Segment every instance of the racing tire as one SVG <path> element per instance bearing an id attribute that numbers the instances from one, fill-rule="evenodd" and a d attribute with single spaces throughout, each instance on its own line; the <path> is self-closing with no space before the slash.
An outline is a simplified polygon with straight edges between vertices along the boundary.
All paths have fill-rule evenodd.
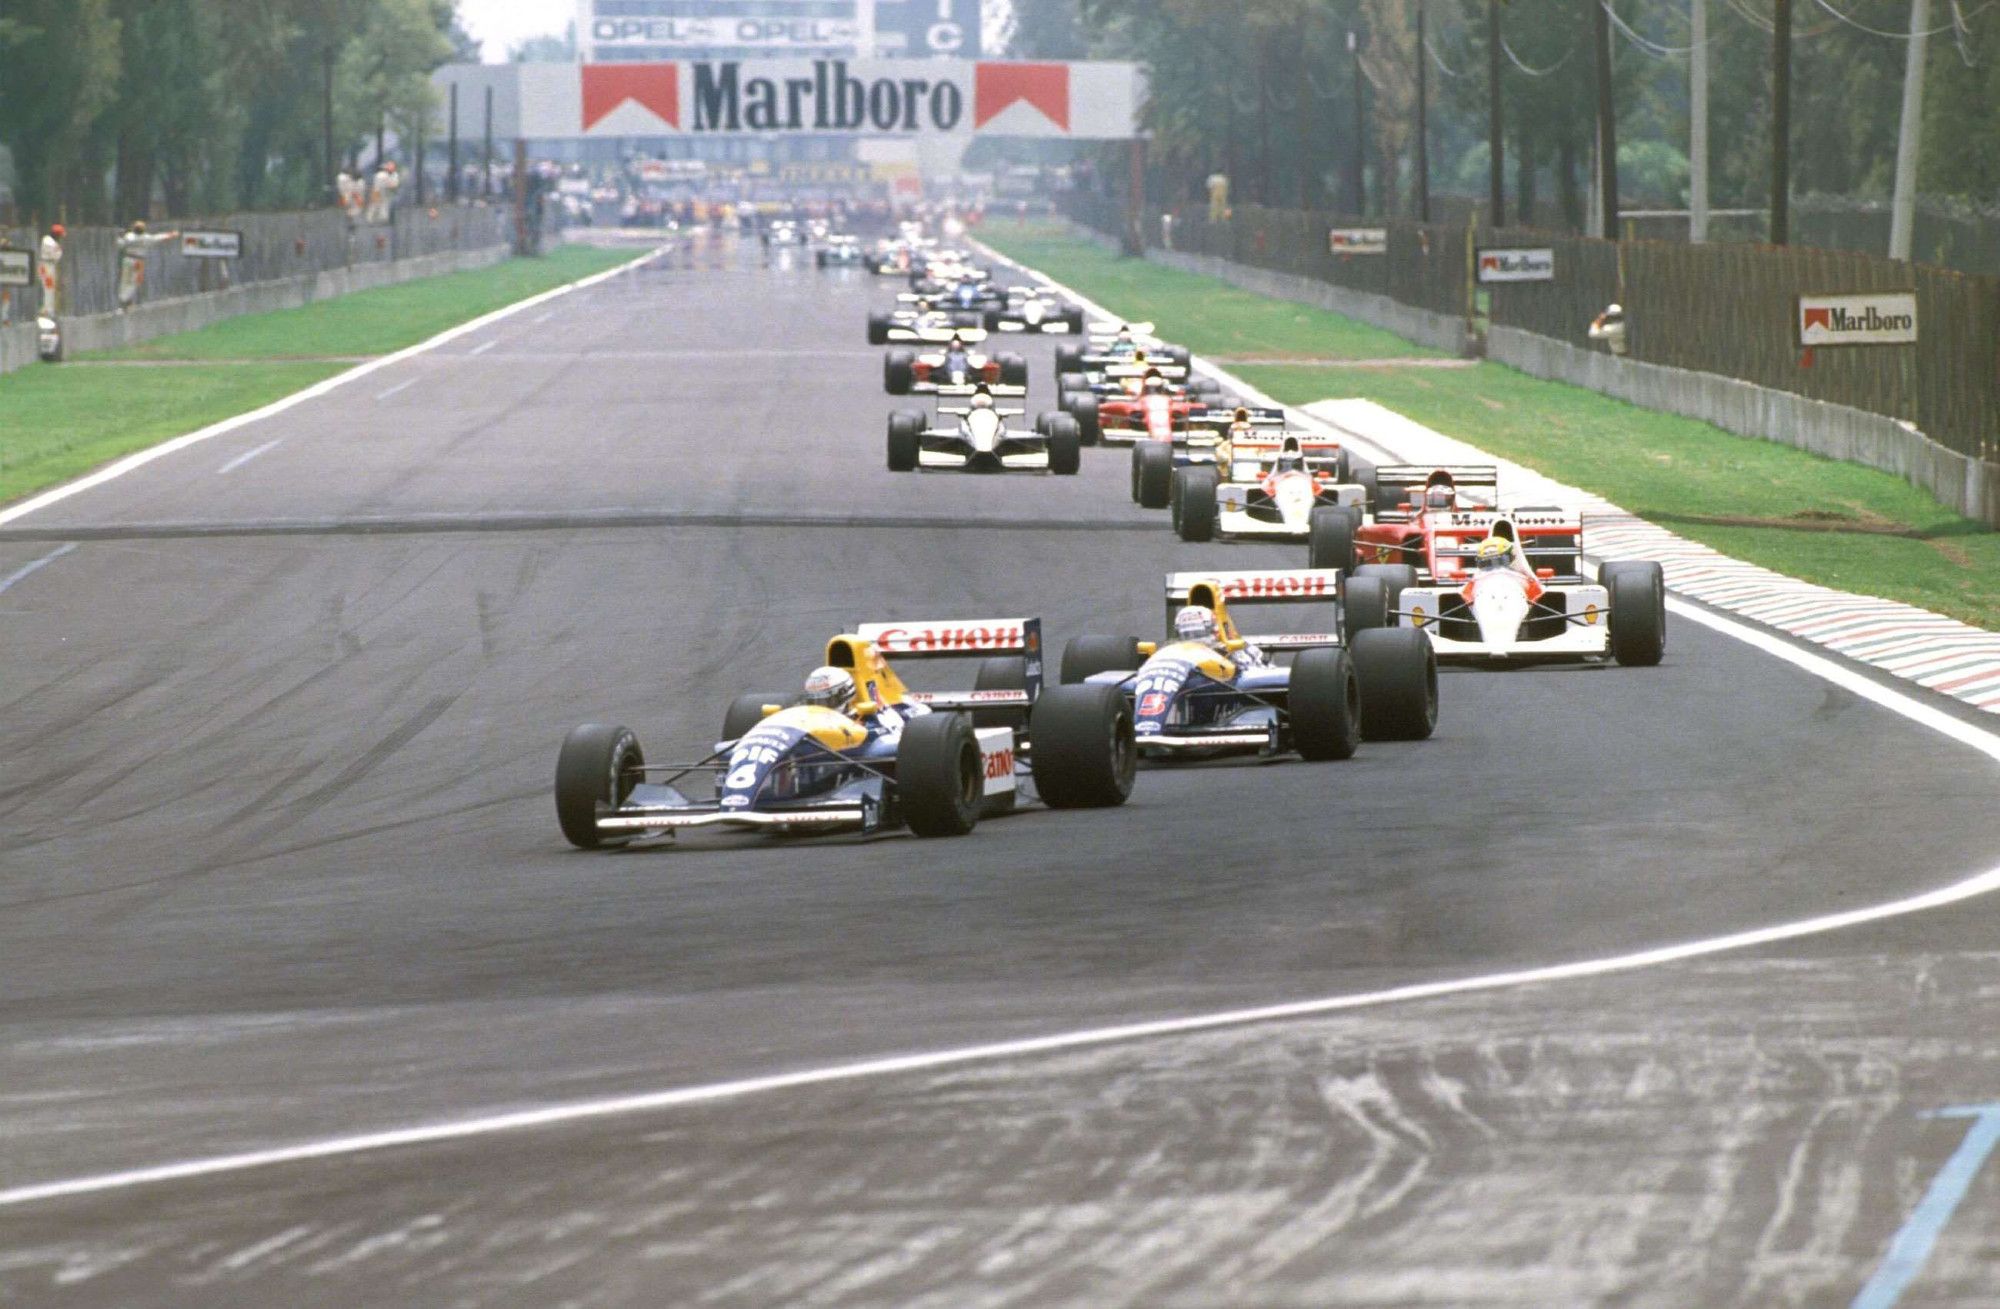
<path id="1" fill-rule="evenodd" d="M 977 311 L 967 311 L 961 310 L 953 312 L 952 319 L 954 326 L 960 328 L 977 328 L 982 326 L 983 316 Z"/>
<path id="2" fill-rule="evenodd" d="M 1028 363 L 1022 355 L 1015 353 L 1005 353 L 997 357 L 1000 369 L 1000 380 L 1003 385 L 1024 387 L 1028 385 Z"/>
<path id="3" fill-rule="evenodd" d="M 790 693 L 747 693 L 736 697 L 726 709 L 720 741 L 734 741 L 746 734 L 765 718 L 764 707 L 771 704 L 788 705 L 793 698 Z"/>
<path id="4" fill-rule="evenodd" d="M 1089 394 L 1074 394 L 1068 411 L 1077 423 L 1081 444 L 1094 446 L 1099 443 L 1102 433 L 1099 417 L 1097 396 Z"/>
<path id="5" fill-rule="evenodd" d="M 913 377 L 914 353 L 907 350 L 891 350 L 884 360 L 884 381 L 886 392 L 895 395 L 905 395 L 910 393 Z"/>
<path id="6" fill-rule="evenodd" d="M 867 340 L 870 345 L 883 345 L 887 343 L 890 321 L 886 314 L 870 313 L 867 320 Z"/>
<path id="7" fill-rule="evenodd" d="M 1030 717 L 1032 739 L 1031 770 L 1041 801 L 1053 809 L 1119 806 L 1129 797 L 1135 779 L 1137 759 L 1131 708 L 1120 687 L 1105 685 L 1068 685 L 1048 689 L 1039 699 Z"/>
<path id="8" fill-rule="evenodd" d="M 1310 510 L 1308 529 L 1308 568 L 1337 568 L 1346 572 L 1354 569 L 1356 516 L 1345 506 L 1319 505 Z"/>
<path id="9" fill-rule="evenodd" d="M 1359 578 L 1378 578 L 1384 581 L 1387 587 L 1389 607 L 1392 615 L 1389 625 L 1394 625 L 1393 612 L 1400 607 L 1401 594 L 1408 588 L 1418 585 L 1419 576 L 1415 568 L 1406 564 L 1390 564 L 1375 563 L 1360 565 L 1349 574 L 1350 581 Z"/>
<path id="10" fill-rule="evenodd" d="M 1144 441 L 1136 446 L 1137 498 L 1141 507 L 1151 509 L 1168 508 L 1170 500 L 1172 476 L 1174 469 L 1172 448 L 1165 442 Z"/>
<path id="11" fill-rule="evenodd" d="M 1145 660 L 1140 652 L 1138 638 L 1127 636 L 1108 636 L 1086 635 L 1073 638 L 1065 644 L 1060 664 L 1059 679 L 1064 686 L 1084 683 L 1089 677 L 1106 672 L 1136 672 Z"/>
<path id="12" fill-rule="evenodd" d="M 982 328 L 989 333 L 999 333 L 1003 316 L 1001 311 L 993 310 L 987 310 L 983 316 Z"/>
<path id="13" fill-rule="evenodd" d="M 1358 633 L 1391 626 L 1393 605 L 1389 597 L 1386 580 L 1379 577 L 1350 576 L 1346 582 L 1341 610 L 1342 638 L 1351 644 Z"/>
<path id="14" fill-rule="evenodd" d="M 1073 334 L 1082 334 L 1084 330 L 1085 317 L 1081 307 L 1070 306 L 1062 313 L 1062 318 L 1069 332 Z"/>
<path id="15" fill-rule="evenodd" d="M 1188 394 L 1197 396 L 1218 396 L 1221 392 L 1220 383 L 1213 377 L 1190 377 L 1187 386 Z"/>
<path id="16" fill-rule="evenodd" d="M 923 414 L 912 411 L 898 411 L 891 414 L 888 421 L 887 444 L 887 468 L 893 472 L 915 471 L 920 463 L 921 435 L 924 424 Z"/>
<path id="17" fill-rule="evenodd" d="M 1055 350 L 1055 369 L 1059 377 L 1064 374 L 1082 374 L 1084 351 L 1082 345 L 1059 344 Z"/>
<path id="18" fill-rule="evenodd" d="M 1217 490 L 1219 482 L 1219 470 L 1205 466 L 1191 466 L 1176 470 L 1174 477 L 1181 485 L 1180 510 L 1175 526 L 1181 540 L 1199 543 L 1214 539 L 1217 520 Z"/>
<path id="19" fill-rule="evenodd" d="M 1287 699 L 1287 715 L 1292 746 L 1304 759 L 1317 761 L 1349 759 L 1355 752 L 1362 738 L 1359 683 L 1346 652 L 1335 648 L 1319 648 L 1302 651 L 1291 668 Z"/>
<path id="20" fill-rule="evenodd" d="M 1067 393 L 1079 394 L 1088 394 L 1090 389 L 1086 375 L 1079 371 L 1070 370 L 1057 372 L 1057 387 L 1059 395 Z"/>
<path id="21" fill-rule="evenodd" d="M 1079 472 L 1081 464 L 1081 442 L 1079 425 L 1071 415 L 1054 414 L 1046 417 L 1050 427 L 1046 434 L 1050 472 L 1056 475 L 1074 475 Z"/>
<path id="22" fill-rule="evenodd" d="M 1426 739 L 1432 735 L 1437 722 L 1438 680 L 1435 654 L 1428 636 L 1414 628 L 1378 628 L 1355 632 L 1349 642 L 1349 653 L 1359 685 L 1361 711 L 1360 720 L 1363 739 L 1375 741 Z"/>
<path id="23" fill-rule="evenodd" d="M 1363 501 L 1367 513 L 1377 513 L 1381 511 L 1379 482 L 1373 465 L 1354 469 L 1350 464 L 1348 480 L 1361 486 L 1364 492 Z"/>
<path id="24" fill-rule="evenodd" d="M 1666 644 L 1664 571 L 1659 563 L 1651 561 L 1621 561 L 1603 564 L 1598 577 L 1608 592 L 1609 647 L 1613 658 L 1622 666 L 1655 666 L 1662 661 Z"/>
<path id="25" fill-rule="evenodd" d="M 1185 368 L 1190 367 L 1190 352 L 1185 346 L 1167 346 L 1160 352 L 1166 361 L 1173 365 Z"/>
<path id="26" fill-rule="evenodd" d="M 1027 691 L 1027 660 L 1020 656 L 993 656 L 981 660 L 975 675 L 973 686 L 974 691 Z M 1019 730 L 1025 727 L 1028 719 L 1028 708 L 1016 706 L 973 708 L 972 721 L 975 728 L 1005 727 Z"/>
<path id="27" fill-rule="evenodd" d="M 918 837 L 961 836 L 974 830 L 984 798 L 984 765 L 971 722 L 961 713 L 935 713 L 911 719 L 903 728 L 897 752 L 895 773 L 897 805 L 906 826 Z"/>
<path id="28" fill-rule="evenodd" d="M 555 800 L 560 828 L 568 842 L 582 850 L 622 843 L 625 838 L 604 836 L 595 829 L 598 806 L 622 804 L 637 780 L 634 772 L 645 760 L 635 735 L 624 726 L 588 724 L 571 729 L 561 745 L 555 776 Z"/>

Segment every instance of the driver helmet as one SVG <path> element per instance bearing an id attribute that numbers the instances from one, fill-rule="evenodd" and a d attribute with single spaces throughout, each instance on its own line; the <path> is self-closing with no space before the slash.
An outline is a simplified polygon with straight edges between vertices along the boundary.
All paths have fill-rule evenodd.
<path id="1" fill-rule="evenodd" d="M 1484 539 L 1477 548 L 1477 561 L 1480 568 L 1511 567 L 1516 557 L 1516 545 L 1512 539 L 1496 535 Z"/>
<path id="2" fill-rule="evenodd" d="M 1163 392 L 1166 388 L 1165 378 L 1155 369 L 1149 369 L 1143 376 L 1143 386 L 1146 391 L 1152 393 Z"/>
<path id="3" fill-rule="evenodd" d="M 855 687 L 853 677 L 846 670 L 832 666 L 822 666 L 813 670 L 806 678 L 801 697 L 801 704 L 836 709 L 844 707 L 852 698 Z"/>
<path id="4" fill-rule="evenodd" d="M 1304 460 L 1299 440 L 1293 436 L 1286 436 L 1283 440 L 1276 461 L 1276 469 L 1282 472 L 1302 468 Z"/>
<path id="5" fill-rule="evenodd" d="M 1441 509 L 1449 509 L 1455 506 L 1455 494 L 1453 488 L 1447 483 L 1439 482 L 1431 485 L 1425 489 L 1423 503 L 1426 508 Z"/>
<path id="6" fill-rule="evenodd" d="M 932 307 L 931 302 L 928 298 L 920 298 L 915 301 L 916 311 L 920 313 L 926 313 L 930 311 Z"/>
<path id="7" fill-rule="evenodd" d="M 1177 640 L 1211 642 L 1216 638 L 1217 622 L 1214 612 L 1207 607 L 1195 605 L 1185 605 L 1175 614 L 1174 627 Z"/>
<path id="8" fill-rule="evenodd" d="M 970 405 L 974 408 L 991 408 L 994 402 L 991 393 L 982 386 L 970 399 Z"/>

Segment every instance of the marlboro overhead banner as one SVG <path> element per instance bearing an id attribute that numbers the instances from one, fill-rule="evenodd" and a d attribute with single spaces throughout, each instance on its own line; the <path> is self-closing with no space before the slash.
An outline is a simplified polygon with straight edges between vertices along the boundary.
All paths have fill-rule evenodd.
<path id="1" fill-rule="evenodd" d="M 1020 63 L 995 61 L 794 59 L 676 60 L 653 63 L 458 65 L 438 70 L 437 84 L 461 86 L 461 109 L 488 86 L 494 90 L 494 135 L 535 139 L 734 134 L 975 135 L 1084 139 L 1126 139 L 1135 133 L 1143 90 L 1137 64 L 1105 62 Z"/>

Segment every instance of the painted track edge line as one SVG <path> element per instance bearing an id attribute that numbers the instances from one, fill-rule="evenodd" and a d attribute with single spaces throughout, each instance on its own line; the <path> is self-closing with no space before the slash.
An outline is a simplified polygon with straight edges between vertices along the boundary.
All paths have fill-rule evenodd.
<path id="1" fill-rule="evenodd" d="M 78 478 L 36 494 L 19 503 L 0 510 L 0 524 L 5 524 L 112 480 L 171 453 L 277 415 L 377 371 L 429 351 L 531 307 L 605 281 L 658 257 L 664 247 L 612 268 L 536 294 L 450 328 L 423 341 L 356 366 L 246 413 L 238 414 L 123 457 Z"/>

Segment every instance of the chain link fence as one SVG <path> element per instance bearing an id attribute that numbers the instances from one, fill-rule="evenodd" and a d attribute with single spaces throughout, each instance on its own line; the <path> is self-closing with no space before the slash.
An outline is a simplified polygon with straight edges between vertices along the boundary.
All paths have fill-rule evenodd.
<path id="1" fill-rule="evenodd" d="M 227 260 L 185 257 L 173 240 L 152 246 L 146 254 L 144 301 L 154 301 L 220 290 L 229 286 L 286 279 L 361 264 L 388 262 L 448 252 L 489 249 L 513 239 L 512 212 L 506 207 L 473 204 L 422 210 L 407 208 L 396 211 L 387 225 L 353 224 L 338 210 L 242 213 L 148 224 L 156 234 L 184 230 L 228 230 L 242 233 L 241 257 Z M 121 228 L 72 226 L 64 240 L 60 276 L 61 310 L 66 317 L 105 313 L 117 309 Z M 35 286 L 15 290 L 14 320 L 30 319 L 40 306 L 39 278 Z M 41 233 L 23 228 L 0 229 L 0 237 L 16 248 L 38 252 Z"/>

